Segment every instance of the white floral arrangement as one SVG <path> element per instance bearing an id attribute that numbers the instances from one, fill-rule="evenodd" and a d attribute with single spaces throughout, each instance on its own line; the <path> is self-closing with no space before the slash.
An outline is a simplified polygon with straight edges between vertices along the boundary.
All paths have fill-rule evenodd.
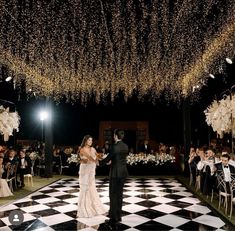
<path id="1" fill-rule="evenodd" d="M 0 134 L 4 136 L 4 141 L 8 141 L 10 135 L 11 137 L 13 134 L 14 128 L 18 133 L 19 129 L 20 118 L 17 112 L 9 112 L 9 108 L 6 108 L 6 109 L 2 106 L 0 106 Z"/>
<path id="2" fill-rule="evenodd" d="M 80 159 L 78 154 L 71 154 L 71 157 L 68 158 L 67 161 L 69 164 L 74 163 L 78 164 Z"/>
<path id="3" fill-rule="evenodd" d="M 212 127 L 213 131 L 217 132 L 218 135 L 222 138 L 225 133 L 229 133 L 232 131 L 230 130 L 235 131 L 235 96 L 233 96 L 231 100 L 229 97 L 228 97 L 219 101 L 214 100 L 212 104 L 209 106 L 207 108 L 204 112 L 206 117 L 206 121 L 208 125 Z"/>
<path id="4" fill-rule="evenodd" d="M 33 161 L 34 161 L 38 158 L 40 158 L 39 153 L 37 152 L 31 152 L 29 155 L 30 159 Z"/>
<path id="5" fill-rule="evenodd" d="M 175 162 L 175 156 L 168 154 L 164 153 L 160 154 L 157 153 L 153 154 L 148 154 L 140 153 L 136 154 L 130 153 L 129 154 L 127 157 L 127 164 L 131 165 L 135 165 L 139 163 L 144 164 L 150 163 L 154 163 L 156 165 L 161 165 L 167 162 L 171 162 L 171 163 Z M 78 155 L 76 154 L 71 154 L 71 158 L 70 156 L 67 161 L 69 164 L 74 163 L 78 164 L 80 159 Z"/>
<path id="6" fill-rule="evenodd" d="M 130 153 L 127 157 L 127 164 L 132 165 L 137 165 L 138 163 L 145 164 L 149 163 L 153 163 L 156 165 L 161 165 L 167 162 L 171 162 L 171 163 L 175 162 L 175 156 L 168 154 L 164 153 L 160 154 L 158 153 L 152 154 L 148 154 L 140 153 L 136 154 Z"/>

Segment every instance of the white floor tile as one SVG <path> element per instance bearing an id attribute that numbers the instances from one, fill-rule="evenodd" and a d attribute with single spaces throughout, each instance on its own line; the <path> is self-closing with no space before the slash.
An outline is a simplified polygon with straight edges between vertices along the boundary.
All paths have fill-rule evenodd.
<path id="1" fill-rule="evenodd" d="M 67 204 L 69 205 L 59 206 L 54 208 L 54 210 L 56 210 L 62 213 L 65 213 L 71 211 L 77 210 L 78 206 L 77 208 L 77 205 L 71 204 Z"/>
<path id="2" fill-rule="evenodd" d="M 98 215 L 100 216 L 96 216 L 92 218 L 77 218 L 77 222 L 78 221 L 89 226 L 95 226 L 100 224 L 104 222 L 106 218 L 107 220 L 108 218 L 102 215 Z"/>
<path id="3" fill-rule="evenodd" d="M 133 214 L 132 214 L 122 217 L 122 223 L 127 225 L 131 227 L 139 225 L 146 222 L 150 220 L 150 219 L 140 216 Z"/>
<path id="4" fill-rule="evenodd" d="M 64 214 L 56 214 L 54 215 L 49 216 L 41 217 L 38 219 L 40 220 L 44 223 L 49 226 L 61 223 L 62 222 L 64 222 L 69 221 L 74 219 Z"/>
<path id="5" fill-rule="evenodd" d="M 187 197 L 179 199 L 178 200 L 178 201 L 183 202 L 190 203 L 191 204 L 195 204 L 200 203 L 200 200 L 194 197 Z"/>
<path id="6" fill-rule="evenodd" d="M 211 226 L 216 228 L 220 228 L 224 226 L 226 224 L 219 218 L 214 216 L 208 215 L 203 215 L 194 219 L 193 220 L 193 221 L 203 224 Z"/>
<path id="7" fill-rule="evenodd" d="M 123 201 L 130 203 L 137 203 L 143 201 L 144 201 L 146 200 L 139 197 L 126 197 L 128 198 L 124 198 Z"/>
<path id="8" fill-rule="evenodd" d="M 177 207 L 165 204 L 160 204 L 162 205 L 158 205 L 151 208 L 152 209 L 162 212 L 166 213 L 170 213 L 175 212 L 179 210 L 181 210 L 181 208 L 177 208 Z"/>
<path id="9" fill-rule="evenodd" d="M 20 209 L 28 213 L 38 211 L 49 209 L 51 208 L 45 205 L 39 204 L 38 205 L 34 205 L 25 207 L 23 207 Z"/>
<path id="10" fill-rule="evenodd" d="M 62 201 L 68 202 L 66 203 L 74 204 L 78 202 L 78 197 L 74 197 L 74 198 L 65 199 Z"/>
<path id="11" fill-rule="evenodd" d="M 211 211 L 208 207 L 200 205 L 195 204 L 193 205 L 192 205 L 188 207 L 184 208 L 186 210 L 202 214 L 205 214 L 211 212 Z"/>
<path id="12" fill-rule="evenodd" d="M 6 211 L 17 209 L 18 207 L 13 204 L 8 204 L 10 205 L 2 206 L 1 205 L 0 210 L 1 212 Z"/>
<path id="13" fill-rule="evenodd" d="M 52 197 L 50 197 L 48 198 L 39 199 L 35 200 L 35 201 L 41 204 L 50 203 L 60 201 L 60 199 Z"/>
<path id="14" fill-rule="evenodd" d="M 64 192 L 58 191 L 60 192 L 47 193 L 48 196 L 52 197 L 56 197 L 65 195 L 69 195 Z"/>
<path id="15" fill-rule="evenodd" d="M 138 205 L 132 204 L 128 205 L 126 205 L 122 207 L 122 210 L 132 213 L 138 212 L 146 209 L 146 207 Z"/>
<path id="16" fill-rule="evenodd" d="M 176 192 L 172 194 L 182 196 L 189 197 L 193 195 L 193 194 L 187 191 L 183 191 L 181 192 Z"/>
<path id="17" fill-rule="evenodd" d="M 152 198 L 148 200 L 152 201 L 164 204 L 167 203 L 174 201 L 175 200 L 163 197 L 155 197 L 157 198 Z"/>
<path id="18" fill-rule="evenodd" d="M 155 219 L 153 220 L 163 224 L 173 227 L 173 228 L 176 227 L 180 226 L 190 221 L 190 220 L 177 216 L 169 214 Z"/>

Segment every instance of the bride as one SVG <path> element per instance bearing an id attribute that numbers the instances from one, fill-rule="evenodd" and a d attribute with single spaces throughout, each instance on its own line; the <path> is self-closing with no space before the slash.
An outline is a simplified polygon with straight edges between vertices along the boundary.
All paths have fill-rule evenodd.
<path id="1" fill-rule="evenodd" d="M 77 217 L 82 218 L 88 217 L 92 217 L 106 213 L 107 211 L 100 199 L 98 193 L 96 189 L 95 181 L 95 177 L 96 165 L 98 162 L 99 157 L 96 151 L 92 146 L 93 139 L 90 135 L 86 135 L 83 139 L 82 143 L 80 147 L 81 147 L 79 154 L 81 159 L 80 165 L 79 176 L 79 184 L 80 190 L 79 194 L 78 203 Z"/>

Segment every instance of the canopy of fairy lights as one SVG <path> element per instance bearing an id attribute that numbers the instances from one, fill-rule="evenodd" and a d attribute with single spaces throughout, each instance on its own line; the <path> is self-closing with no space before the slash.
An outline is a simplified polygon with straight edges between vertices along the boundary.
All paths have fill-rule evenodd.
<path id="1" fill-rule="evenodd" d="M 25 83 L 27 92 L 33 92 L 39 96 L 48 96 L 59 102 L 64 97 L 70 102 L 78 100 L 85 103 L 93 97 L 97 103 L 109 100 L 113 102 L 116 96 L 121 92 L 126 100 L 134 94 L 138 95 L 139 100 L 149 94 L 152 101 L 162 96 L 168 100 L 177 101 L 187 97 L 195 97 L 195 88 L 198 92 L 204 83 L 206 85 L 210 73 L 220 73 L 225 71 L 224 62 L 225 58 L 234 56 L 235 44 L 235 0 L 229 0 L 90 0 L 0 0 L 0 63 L 6 65 L 13 73 L 16 86 Z"/>

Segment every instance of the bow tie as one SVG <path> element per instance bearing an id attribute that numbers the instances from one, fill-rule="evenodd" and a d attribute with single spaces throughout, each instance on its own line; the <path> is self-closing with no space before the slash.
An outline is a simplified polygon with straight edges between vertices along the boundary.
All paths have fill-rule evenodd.
<path id="1" fill-rule="evenodd" d="M 228 166 L 224 166 L 224 168 L 228 168 Z"/>

